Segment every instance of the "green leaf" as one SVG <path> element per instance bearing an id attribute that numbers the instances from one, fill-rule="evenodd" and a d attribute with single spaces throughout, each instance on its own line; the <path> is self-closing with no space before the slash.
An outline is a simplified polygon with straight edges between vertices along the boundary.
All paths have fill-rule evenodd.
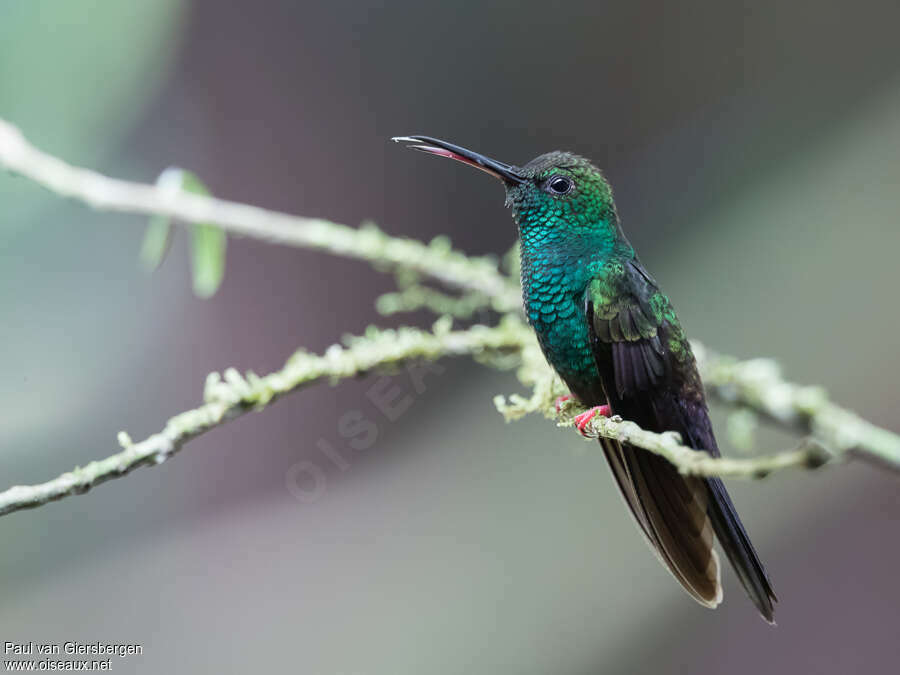
<path id="1" fill-rule="evenodd" d="M 191 263 L 194 294 L 202 298 L 208 298 L 215 294 L 222 282 L 224 274 L 227 238 L 223 230 L 213 225 L 204 223 L 194 223 L 191 229 Z M 149 268 L 154 269 L 160 264 L 168 248 L 171 237 L 171 219 L 163 216 L 155 216 L 150 221 L 141 250 L 141 259 Z M 182 191 L 200 195 L 209 195 L 209 191 L 195 174 L 178 168 L 168 168 L 158 177 L 157 184 L 163 190 L 175 192 Z"/>
<path id="2" fill-rule="evenodd" d="M 198 297 L 205 298 L 211 297 L 218 289 L 224 277 L 225 255 L 227 239 L 225 233 L 220 229 L 214 226 L 202 224 L 193 226 L 192 235 L 192 256 L 193 288 L 194 292 Z"/>
<path id="3" fill-rule="evenodd" d="M 215 294 L 222 282 L 224 276 L 225 258 L 227 239 L 224 231 L 214 225 L 199 223 L 192 227 L 192 256 L 193 290 L 198 297 L 207 298 Z M 193 194 L 209 195 L 209 191 L 196 175 L 190 172 L 182 171 L 182 189 Z"/>
<path id="4" fill-rule="evenodd" d="M 148 270 L 154 271 L 160 266 L 169 248 L 171 242 L 172 226 L 169 218 L 162 216 L 155 216 L 151 218 L 144 236 L 139 256 L 142 263 Z"/>

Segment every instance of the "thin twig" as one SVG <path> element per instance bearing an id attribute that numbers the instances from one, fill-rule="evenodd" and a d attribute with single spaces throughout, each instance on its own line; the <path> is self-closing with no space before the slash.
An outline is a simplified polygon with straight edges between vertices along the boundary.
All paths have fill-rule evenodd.
<path id="1" fill-rule="evenodd" d="M 738 360 L 713 352 L 694 340 L 693 347 L 707 392 L 715 400 L 750 410 L 792 432 L 808 436 L 798 448 L 778 453 L 746 458 L 713 458 L 708 453 L 683 446 L 677 434 L 656 434 L 644 430 L 632 422 L 596 417 L 586 427 L 587 437 L 602 436 L 628 442 L 666 457 L 684 473 L 709 476 L 713 475 L 748 478 L 760 478 L 785 468 L 817 468 L 837 458 L 854 457 L 900 471 L 900 435 L 878 427 L 828 400 L 826 392 L 818 387 L 802 386 L 786 381 L 774 361 L 767 359 Z M 572 401 L 557 410 L 555 398 L 567 392 L 532 341 L 523 345 L 522 364 L 518 373 L 521 382 L 532 389 L 531 396 L 494 397 L 495 405 L 507 420 L 514 420 L 530 413 L 539 412 L 565 426 L 571 426 L 573 416 L 585 410 Z"/>
<path id="2" fill-rule="evenodd" d="M 589 438 L 607 437 L 649 450 L 665 458 L 677 467 L 682 474 L 689 475 L 749 478 L 763 478 L 773 472 L 788 468 L 819 468 L 835 457 L 818 443 L 805 443 L 797 449 L 749 458 L 713 457 L 706 452 L 684 446 L 678 433 L 670 432 L 659 434 L 644 430 L 634 423 L 617 417 L 609 418 L 596 416 L 588 422 L 582 434 Z"/>
<path id="3" fill-rule="evenodd" d="M 0 166 L 29 179 L 62 196 L 78 199 L 96 210 L 165 216 L 187 223 L 212 223 L 233 234 L 246 236 L 278 244 L 320 250 L 341 256 L 361 259 L 389 268 L 405 268 L 453 287 L 480 293 L 490 298 L 495 309 L 501 312 L 516 310 L 519 305 L 519 294 L 514 284 L 499 271 L 497 261 L 490 258 L 469 257 L 451 248 L 446 238 L 439 238 L 428 244 L 407 238 L 391 237 L 372 225 L 355 228 L 321 219 L 306 218 L 206 196 L 170 190 L 160 186 L 115 179 L 90 170 L 70 165 L 30 144 L 18 128 L 0 118 Z"/>
<path id="4" fill-rule="evenodd" d="M 830 401 L 826 391 L 820 387 L 798 385 L 785 380 L 777 363 L 773 359 L 761 358 L 742 361 L 715 353 L 694 340 L 692 344 L 707 392 L 715 399 L 731 405 L 744 407 L 792 432 L 809 434 L 834 454 L 849 453 L 858 458 L 873 461 L 882 466 L 900 470 L 900 435 L 878 427 Z"/>
<path id="5" fill-rule="evenodd" d="M 392 330 L 370 330 L 364 337 L 351 339 L 348 346 L 334 345 L 321 356 L 298 351 L 282 368 L 262 378 L 250 373 L 243 375 L 231 368 L 222 375 L 211 373 L 206 384 L 203 405 L 174 417 L 167 422 L 163 430 L 137 443 L 132 443 L 124 431 L 119 434 L 121 452 L 66 473 L 42 484 L 12 487 L 0 494 L 0 515 L 39 506 L 48 502 L 83 493 L 108 480 L 121 477 L 140 467 L 158 465 L 177 453 L 186 442 L 252 410 L 261 410 L 278 398 L 297 389 L 327 380 L 332 382 L 417 360 L 435 360 L 442 357 L 464 355 L 478 356 L 521 347 L 522 327 L 517 321 L 506 321 L 493 328 L 478 326 L 463 331 L 450 331 L 448 322 L 439 322 L 431 333 L 412 328 Z"/>

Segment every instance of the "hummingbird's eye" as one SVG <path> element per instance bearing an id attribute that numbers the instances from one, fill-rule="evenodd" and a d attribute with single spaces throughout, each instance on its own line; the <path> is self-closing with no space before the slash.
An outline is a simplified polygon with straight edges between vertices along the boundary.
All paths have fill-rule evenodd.
<path id="1" fill-rule="evenodd" d="M 551 177 L 547 182 L 547 188 L 550 193 L 557 195 L 564 195 L 571 191 L 574 186 L 573 182 L 570 178 L 559 175 Z"/>

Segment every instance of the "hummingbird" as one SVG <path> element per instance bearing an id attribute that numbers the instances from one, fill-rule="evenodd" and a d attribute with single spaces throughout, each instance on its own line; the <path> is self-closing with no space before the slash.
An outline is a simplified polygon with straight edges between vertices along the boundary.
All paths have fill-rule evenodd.
<path id="1" fill-rule="evenodd" d="M 581 432 L 595 415 L 618 415 L 652 432 L 678 432 L 686 445 L 720 457 L 694 355 L 670 301 L 640 261 L 621 228 L 610 184 L 592 161 L 572 153 L 556 151 L 540 155 L 521 167 L 501 162 L 459 146 L 432 137 L 416 135 L 393 138 L 415 149 L 462 162 L 492 175 L 503 183 L 520 239 L 521 282 L 525 314 L 550 365 L 569 388 L 572 397 L 589 409 L 574 420 Z M 715 608 L 723 599 L 719 559 L 713 547 L 714 534 L 759 614 L 772 625 L 776 596 L 766 571 L 721 479 L 682 475 L 669 461 L 644 449 L 605 438 L 599 439 L 623 499 L 654 553 L 690 596 L 705 607 Z"/>

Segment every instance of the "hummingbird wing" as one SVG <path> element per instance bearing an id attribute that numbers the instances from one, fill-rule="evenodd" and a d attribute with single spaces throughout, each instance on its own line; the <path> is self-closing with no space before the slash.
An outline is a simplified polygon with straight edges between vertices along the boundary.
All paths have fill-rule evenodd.
<path id="1" fill-rule="evenodd" d="M 673 309 L 652 278 L 635 259 L 621 259 L 608 262 L 587 287 L 585 305 L 593 353 L 611 410 L 650 431 L 678 431 L 687 445 L 719 456 L 694 358 Z M 774 595 L 770 582 L 721 480 L 684 476 L 666 459 L 639 448 L 602 438 L 604 449 L 618 484 L 643 533 L 665 566 L 698 602 L 714 608 L 722 599 L 718 559 L 712 547 L 714 532 L 752 600 L 766 620 L 772 622 Z"/>

